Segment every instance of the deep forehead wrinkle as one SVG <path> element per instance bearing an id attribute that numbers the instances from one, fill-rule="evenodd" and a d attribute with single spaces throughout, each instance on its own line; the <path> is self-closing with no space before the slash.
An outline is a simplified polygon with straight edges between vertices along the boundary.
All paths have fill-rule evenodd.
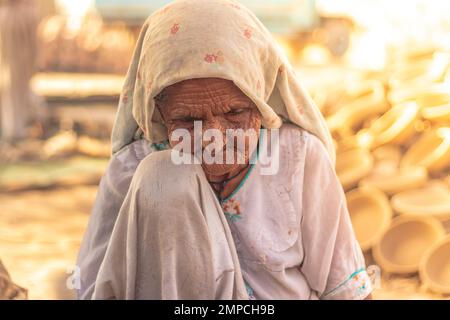
<path id="1" fill-rule="evenodd" d="M 232 82 L 226 80 L 218 81 L 206 81 L 203 79 L 197 79 L 193 81 L 181 82 L 167 88 L 167 93 L 169 97 L 169 103 L 172 115 L 180 115 L 188 113 L 195 114 L 203 112 L 207 112 L 218 113 L 230 111 L 230 104 L 232 103 L 245 101 L 250 102 L 248 97 L 243 94 Z"/>

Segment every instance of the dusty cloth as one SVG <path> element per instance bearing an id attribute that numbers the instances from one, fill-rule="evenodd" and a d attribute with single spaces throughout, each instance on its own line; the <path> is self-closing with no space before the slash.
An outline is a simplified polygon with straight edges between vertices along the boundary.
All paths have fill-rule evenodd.
<path id="1" fill-rule="evenodd" d="M 81 271 L 81 283 L 80 298 L 158 298 L 178 298 L 182 296 L 174 282 L 169 286 L 171 294 L 160 286 L 159 272 L 174 276 L 180 269 L 197 267 L 223 281 L 228 281 L 226 285 L 207 283 L 202 273 L 191 273 L 191 299 L 243 296 L 239 273 L 239 269 L 250 299 L 362 299 L 371 292 L 370 280 L 365 270 L 364 259 L 353 232 L 346 205 L 344 193 L 324 147 L 315 136 L 292 125 L 283 125 L 280 131 L 279 148 L 281 156 L 277 175 L 261 175 L 260 161 L 255 163 L 239 187 L 218 206 L 212 189 L 194 165 L 182 166 L 186 173 L 169 163 L 151 165 L 151 156 L 165 145 L 151 145 L 144 139 L 135 141 L 113 156 L 102 180 L 78 261 Z M 154 265 L 160 258 L 154 257 L 169 251 L 157 247 L 155 236 L 168 237 L 167 227 L 195 232 L 180 232 L 180 238 L 172 239 L 176 252 L 191 252 L 190 243 L 201 252 L 213 247 L 210 258 L 195 255 L 196 259 L 181 255 L 178 267 L 172 260 Z M 199 178 L 194 184 L 175 181 L 178 176 L 183 179 L 192 175 Z M 143 189 L 147 189 L 145 202 L 135 194 Z M 228 227 L 223 222 L 223 215 L 227 218 L 234 244 L 230 242 Z M 163 194 L 159 188 L 162 182 L 172 184 Z M 178 219 L 150 221 L 152 213 L 158 220 L 173 215 Z M 197 261 L 219 262 L 208 269 L 208 265 Z M 226 270 L 235 270 L 226 278 L 220 277 Z M 205 201 L 210 201 L 208 210 L 204 211 Z M 240 262 L 234 260 L 233 247 Z M 270 135 L 266 135 L 269 142 L 267 148 L 271 147 Z M 196 284 L 203 283 L 203 292 Z M 199 241 L 198 236 L 210 234 Z M 160 222 L 168 223 L 173 226 L 166 226 Z M 238 292 L 231 294 L 232 287 Z M 171 252 L 169 257 L 177 256 Z"/>
<path id="2" fill-rule="evenodd" d="M 233 239 L 225 217 L 200 165 L 174 165 L 171 160 L 170 150 L 148 154 L 139 164 L 117 218 L 106 253 L 97 276 L 93 299 L 107 299 L 111 298 L 128 299 L 247 299 L 247 293 L 243 280 Z"/>
<path id="3" fill-rule="evenodd" d="M 288 60 L 270 33 L 252 12 L 237 2 L 225 0 L 177 0 L 154 13 L 144 22 L 126 78 L 112 135 L 112 144 L 113 154 L 134 140 L 143 137 L 151 143 L 157 143 L 167 140 L 167 129 L 162 123 L 160 113 L 155 107 L 153 98 L 166 87 L 180 81 L 195 78 L 215 77 L 230 80 L 255 103 L 262 115 L 264 127 L 270 129 L 280 127 L 283 122 L 291 122 L 305 129 L 318 137 L 324 144 L 333 164 L 335 160 L 335 154 L 331 136 L 322 115 L 301 84 Z"/>
<path id="4" fill-rule="evenodd" d="M 319 298 L 356 299 L 365 297 L 371 290 L 362 255 L 353 233 L 345 202 L 345 196 L 334 171 L 335 156 L 332 141 L 322 116 L 297 79 L 291 66 L 269 33 L 253 14 L 236 2 L 224 0 L 179 0 L 172 3 L 150 16 L 143 26 L 125 82 L 112 135 L 113 155 L 101 183 L 88 227 L 78 257 L 81 274 L 80 298 L 156 298 L 315 299 Z M 280 171 L 274 175 L 260 175 L 257 162 L 237 189 L 218 205 L 211 188 L 191 164 L 181 176 L 190 181 L 197 180 L 188 187 L 175 183 L 178 169 L 166 170 L 150 165 L 153 153 L 163 148 L 168 136 L 152 98 L 167 86 L 183 80 L 200 77 L 216 77 L 231 80 L 255 103 L 262 115 L 264 128 L 280 129 Z M 188 268 L 199 268 L 200 272 L 193 272 L 186 288 L 182 282 L 185 274 L 181 266 Z M 182 231 L 184 223 L 188 231 L 171 240 L 161 230 Z M 166 179 L 173 182 L 173 188 L 164 188 L 170 193 L 164 196 L 157 187 L 166 184 Z M 162 217 L 171 213 L 179 217 L 170 227 Z M 192 252 L 197 259 L 189 258 L 183 252 Z M 172 251 L 164 250 L 168 244 L 173 244 Z M 211 275 L 225 282 L 211 281 Z M 162 205 L 158 197 L 169 200 Z M 223 223 L 223 216 L 227 216 L 228 226 Z M 243 293 L 242 282 L 248 291 Z M 193 222 L 185 220 L 192 215 Z M 203 285 L 202 292 L 196 281 Z M 189 245 L 199 250 L 197 254 Z"/>

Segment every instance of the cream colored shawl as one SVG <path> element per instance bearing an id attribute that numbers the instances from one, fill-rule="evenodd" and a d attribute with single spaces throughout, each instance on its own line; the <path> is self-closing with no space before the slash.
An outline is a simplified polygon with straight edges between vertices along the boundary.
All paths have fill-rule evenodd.
<path id="1" fill-rule="evenodd" d="M 145 22 L 140 33 L 124 85 L 112 134 L 112 149 L 114 154 L 132 141 L 143 136 L 151 143 L 160 142 L 167 139 L 166 128 L 162 123 L 159 111 L 155 110 L 153 98 L 164 88 L 179 81 L 195 78 L 216 77 L 233 81 L 257 106 L 263 118 L 263 127 L 270 129 L 279 128 L 283 122 L 290 122 L 301 127 L 315 135 L 324 143 L 333 164 L 335 160 L 335 152 L 331 137 L 321 113 L 298 80 L 292 67 L 284 54 L 270 33 L 252 12 L 237 2 L 226 0 L 176 0 L 151 15 Z"/>

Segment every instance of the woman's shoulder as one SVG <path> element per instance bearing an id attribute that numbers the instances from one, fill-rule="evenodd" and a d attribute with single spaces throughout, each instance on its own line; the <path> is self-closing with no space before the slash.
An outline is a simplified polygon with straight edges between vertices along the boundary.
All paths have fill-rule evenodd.
<path id="1" fill-rule="evenodd" d="M 301 148 L 308 158 L 329 158 L 328 153 L 325 146 L 319 138 L 305 129 L 295 125 L 291 124 L 283 124 L 280 129 L 280 146 L 286 148 L 292 149 L 296 147 Z"/>
<path id="2" fill-rule="evenodd" d="M 279 148 L 277 160 L 270 157 L 270 164 L 274 167 L 278 168 L 276 176 L 293 176 L 299 174 L 304 174 L 306 166 L 317 166 L 329 163 L 331 164 L 328 154 L 321 140 L 313 134 L 302 128 L 292 124 L 283 124 L 277 132 L 278 136 L 277 143 Z M 268 138 L 268 144 L 264 147 L 268 149 L 273 149 L 272 142 L 275 138 L 274 133 L 271 129 L 267 134 Z M 272 164 L 276 162 L 276 166 Z"/>
<path id="3" fill-rule="evenodd" d="M 285 123 L 280 127 L 279 131 L 280 135 L 280 141 L 282 142 L 286 140 L 297 139 L 302 141 L 302 142 L 306 139 L 308 139 L 311 134 L 306 130 L 296 125 L 289 123 Z"/>
<path id="4" fill-rule="evenodd" d="M 296 125 L 289 123 L 285 123 L 279 128 L 280 134 L 280 140 L 299 139 L 298 140 L 304 143 L 310 142 L 308 140 L 312 140 L 310 143 L 314 144 L 314 145 L 318 143 L 322 144 L 319 138 L 305 129 Z"/>
<path id="5" fill-rule="evenodd" d="M 308 144 L 310 143 L 309 140 L 314 139 L 314 136 L 304 129 L 298 126 L 291 124 L 283 124 L 279 130 L 279 138 L 280 154 L 286 157 L 294 157 L 294 160 L 300 160 L 299 157 L 303 158 L 307 152 Z"/>
<path id="6" fill-rule="evenodd" d="M 139 139 L 129 144 L 111 156 L 103 178 L 109 190 L 113 192 L 121 195 L 125 192 L 126 193 L 132 178 L 139 164 L 146 156 L 152 152 L 152 148 L 147 141 L 143 139 Z"/>
<path id="7" fill-rule="evenodd" d="M 151 148 L 148 142 L 143 139 L 139 139 L 129 144 L 111 156 L 110 162 L 124 167 L 124 169 L 135 169 L 141 160 L 147 155 L 151 153 Z"/>
<path id="8" fill-rule="evenodd" d="M 111 156 L 105 175 L 112 185 L 117 186 L 115 185 L 129 184 L 140 162 L 147 156 L 153 152 L 163 150 L 168 148 L 168 141 L 164 141 L 160 143 L 151 143 L 144 139 L 139 139 L 129 144 Z"/>
<path id="9" fill-rule="evenodd" d="M 151 152 L 151 145 L 147 140 L 143 139 L 138 139 L 127 145 L 117 152 L 114 155 L 119 157 L 125 155 L 130 155 L 139 160 L 141 157 L 145 157 L 146 154 Z"/>
<path id="10" fill-rule="evenodd" d="M 164 141 L 160 143 L 151 143 L 144 139 L 139 139 L 129 144 L 120 150 L 111 157 L 111 161 L 116 162 L 128 167 L 135 169 L 141 160 L 142 160 L 148 155 L 153 152 L 163 150 L 169 148 L 168 141 Z"/>

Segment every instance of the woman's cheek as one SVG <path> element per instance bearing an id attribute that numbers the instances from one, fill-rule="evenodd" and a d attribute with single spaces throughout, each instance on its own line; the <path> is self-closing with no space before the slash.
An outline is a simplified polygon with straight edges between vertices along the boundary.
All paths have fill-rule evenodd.
<path id="1" fill-rule="evenodd" d="M 184 143 L 183 148 L 187 147 L 186 143 L 189 142 L 191 143 L 191 150 L 194 150 L 194 137 L 193 139 L 194 133 L 194 129 L 190 127 L 186 127 L 174 125 L 168 130 L 169 143 L 172 148 L 173 148 L 180 143 Z M 186 140 L 187 138 L 187 142 L 183 142 Z"/>

